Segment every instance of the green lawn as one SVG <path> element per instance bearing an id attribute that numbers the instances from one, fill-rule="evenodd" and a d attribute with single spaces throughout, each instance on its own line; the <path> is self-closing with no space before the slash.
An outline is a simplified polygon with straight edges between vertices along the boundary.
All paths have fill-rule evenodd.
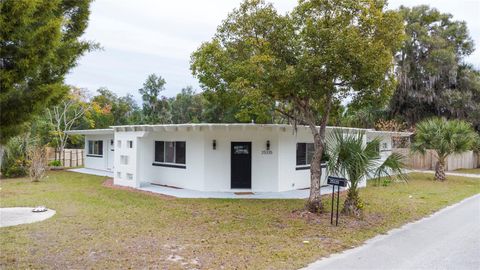
<path id="1" fill-rule="evenodd" d="M 480 168 L 475 168 L 477 169 L 458 169 L 454 171 L 456 172 L 466 173 L 473 174 L 480 174 Z"/>
<path id="2" fill-rule="evenodd" d="M 58 211 L 54 217 L 43 222 L 0 229 L 0 268 L 91 268 L 102 269 L 107 268 L 218 269 L 223 267 L 227 269 L 297 269 L 323 256 L 359 245 L 367 239 L 412 220 L 418 219 L 443 207 L 480 192 L 480 181 L 449 176 L 446 182 L 434 182 L 432 174 L 412 174 L 408 184 L 395 184 L 388 187 L 369 187 L 361 190 L 361 196 L 364 200 L 366 212 L 363 221 L 341 216 L 338 229 L 329 225 L 329 212 L 318 217 L 297 210 L 303 207 L 304 200 L 172 199 L 124 190 L 112 189 L 101 185 L 106 178 L 67 172 L 50 172 L 47 179 L 39 183 L 33 183 L 26 179 L 1 180 L 0 203 L 1 207 L 45 205 Z M 329 198 L 325 198 L 326 209 L 329 209 Z"/>

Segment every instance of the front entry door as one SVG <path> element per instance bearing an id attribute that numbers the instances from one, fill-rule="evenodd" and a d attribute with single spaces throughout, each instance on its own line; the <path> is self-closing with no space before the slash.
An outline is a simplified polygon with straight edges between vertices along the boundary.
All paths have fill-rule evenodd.
<path id="1" fill-rule="evenodd" d="M 232 142 L 231 145 L 231 189 L 240 188 L 251 189 L 251 142 Z"/>
<path id="2" fill-rule="evenodd" d="M 109 171 L 113 171 L 114 163 L 114 140 L 112 139 L 108 141 L 106 157 L 107 157 L 107 170 Z"/>

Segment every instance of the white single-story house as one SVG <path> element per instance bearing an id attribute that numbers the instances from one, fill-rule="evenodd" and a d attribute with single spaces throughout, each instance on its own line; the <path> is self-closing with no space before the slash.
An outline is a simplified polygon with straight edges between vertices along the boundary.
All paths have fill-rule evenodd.
<path id="1" fill-rule="evenodd" d="M 291 125 L 273 124 L 169 124 L 165 125 L 138 125 L 114 126 L 108 129 L 82 130 L 72 131 L 68 133 L 85 135 L 85 168 L 112 171 L 114 176 L 114 184 L 137 188 L 149 184 L 161 185 L 201 191 L 228 191 L 279 192 L 310 187 L 310 161 L 313 151 L 313 137 L 309 128 L 305 126 L 297 126 L 296 132 Z M 391 154 L 392 136 L 409 136 L 409 133 L 375 131 L 367 129 L 336 127 L 327 127 L 327 134 L 336 129 L 358 132 L 366 132 L 365 141 L 381 136 L 381 159 L 386 158 Z M 322 184 L 326 184 L 326 165 L 323 164 Z"/>

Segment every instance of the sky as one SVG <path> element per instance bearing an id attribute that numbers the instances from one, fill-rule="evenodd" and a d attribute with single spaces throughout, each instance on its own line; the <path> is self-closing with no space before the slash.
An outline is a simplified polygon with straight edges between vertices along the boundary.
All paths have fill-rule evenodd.
<path id="1" fill-rule="evenodd" d="M 149 74 L 154 73 L 163 77 L 166 81 L 165 90 L 162 94 L 168 97 L 174 96 L 187 86 L 192 86 L 197 92 L 201 91 L 198 81 L 192 75 L 190 69 L 190 56 L 202 43 L 211 39 L 215 33 L 218 26 L 231 10 L 239 6 L 241 0 L 177 0 L 173 1 L 157 0 L 96 0 L 92 3 L 89 25 L 83 39 L 99 42 L 103 49 L 88 53 L 80 58 L 77 65 L 66 77 L 66 83 L 74 86 L 88 89 L 92 93 L 101 87 L 106 87 L 121 96 L 132 93 L 137 101 L 141 100 L 138 91 Z M 442 12 L 452 14 L 454 19 L 466 21 L 472 38 L 478 49 L 465 60 L 480 70 L 480 0 L 389 0 L 389 9 L 395 9 L 402 5 L 411 7 L 422 4 L 426 4 L 436 8 Z M 289 12 L 296 4 L 297 0 L 276 0 L 271 1 L 280 13 Z"/>

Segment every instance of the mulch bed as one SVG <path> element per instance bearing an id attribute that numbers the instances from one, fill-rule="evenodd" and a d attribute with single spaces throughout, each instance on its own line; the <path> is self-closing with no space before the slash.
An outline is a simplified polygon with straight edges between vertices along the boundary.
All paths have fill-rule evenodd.
<path id="1" fill-rule="evenodd" d="M 102 186 L 113 189 L 120 190 L 124 190 L 147 195 L 159 197 L 164 199 L 168 199 L 173 200 L 171 199 L 176 199 L 176 197 L 162 194 L 157 193 L 148 191 L 140 190 L 135 188 L 124 186 L 114 185 L 113 180 L 113 178 L 109 178 L 103 182 L 102 185 Z"/>

